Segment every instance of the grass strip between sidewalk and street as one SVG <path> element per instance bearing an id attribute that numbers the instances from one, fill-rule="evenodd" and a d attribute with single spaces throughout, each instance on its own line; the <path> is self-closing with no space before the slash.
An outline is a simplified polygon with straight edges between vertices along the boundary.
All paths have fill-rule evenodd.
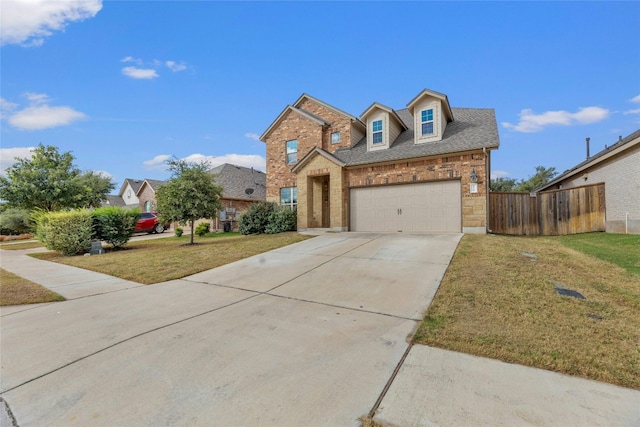
<path id="1" fill-rule="evenodd" d="M 487 235 L 464 235 L 432 303 L 414 338 L 417 343 L 559 372 L 640 390 L 640 275 L 637 270 L 640 266 L 640 236 L 626 236 L 604 233 L 587 235 L 551 237 L 522 237 Z M 555 287 L 575 290 L 587 299 L 560 295 Z"/>
<path id="2" fill-rule="evenodd" d="M 28 304 L 42 303 L 58 301 L 65 301 L 64 297 L 40 285 L 0 268 L 0 306 L 6 306 Z"/>
<path id="3" fill-rule="evenodd" d="M 194 245 L 189 245 L 189 236 L 165 238 L 130 242 L 123 248 L 118 250 L 107 249 L 105 254 L 88 256 L 64 256 L 54 252 L 31 254 L 37 258 L 98 272 L 144 284 L 152 284 L 177 279 L 301 241 L 312 237 L 293 232 L 270 235 L 266 234 L 245 236 L 227 233 L 212 233 L 202 237 L 196 237 Z"/>

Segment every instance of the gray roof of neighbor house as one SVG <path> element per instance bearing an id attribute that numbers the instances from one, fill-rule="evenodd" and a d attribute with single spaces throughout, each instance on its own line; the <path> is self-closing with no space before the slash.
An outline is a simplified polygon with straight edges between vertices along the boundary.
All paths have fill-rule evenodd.
<path id="1" fill-rule="evenodd" d="M 126 204 L 121 196 L 117 195 L 107 195 L 105 200 L 102 202 L 102 206 L 118 206 L 122 207 L 126 206 Z"/>
<path id="2" fill-rule="evenodd" d="M 223 198 L 227 198 L 262 201 L 266 199 L 266 174 L 256 169 L 243 167 L 226 163 L 210 170 L 211 173 L 217 175 L 215 183 L 223 187 Z"/>
<path id="3" fill-rule="evenodd" d="M 144 179 L 137 179 L 125 178 L 118 195 L 122 195 L 127 183 L 129 183 L 135 195 L 137 193 L 144 181 Z"/>
<path id="4" fill-rule="evenodd" d="M 166 183 L 166 181 L 160 180 L 148 179 L 144 179 L 153 190 L 154 192 L 162 185 Z"/>
<path id="5" fill-rule="evenodd" d="M 631 134 L 619 140 L 614 144 L 597 153 L 574 167 L 564 172 L 563 173 L 547 183 L 535 189 L 536 192 L 541 191 L 553 186 L 576 173 L 580 172 L 584 169 L 592 166 L 604 160 L 606 155 L 620 149 L 633 141 L 639 142 L 637 140 L 640 136 L 640 128 Z M 632 145 L 627 146 L 631 147 Z"/>
<path id="6" fill-rule="evenodd" d="M 455 120 L 447 124 L 442 140 L 440 141 L 414 144 L 414 136 L 413 119 L 408 109 L 399 110 L 395 111 L 408 128 L 400 134 L 387 150 L 367 151 L 366 136 L 349 148 L 338 149 L 333 155 L 348 166 L 352 166 L 432 156 L 436 156 L 483 149 L 497 149 L 499 145 L 499 136 L 494 109 L 462 108 L 451 108 Z"/>

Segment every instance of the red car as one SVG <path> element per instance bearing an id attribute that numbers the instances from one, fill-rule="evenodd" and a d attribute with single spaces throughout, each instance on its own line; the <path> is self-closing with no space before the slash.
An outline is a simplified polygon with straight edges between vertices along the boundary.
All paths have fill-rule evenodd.
<path id="1" fill-rule="evenodd" d="M 137 233 L 145 232 L 150 233 L 163 233 L 168 226 L 167 224 L 163 224 L 159 221 L 157 213 L 146 212 L 140 214 L 134 232 Z"/>

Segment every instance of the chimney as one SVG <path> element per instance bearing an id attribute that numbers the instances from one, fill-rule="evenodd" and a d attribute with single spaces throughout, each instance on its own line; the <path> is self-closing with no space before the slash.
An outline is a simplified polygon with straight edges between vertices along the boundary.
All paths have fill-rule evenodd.
<path id="1" fill-rule="evenodd" d="M 621 142 L 623 138 L 621 137 L 623 136 L 619 136 L 619 138 L 618 142 Z"/>
<path id="2" fill-rule="evenodd" d="M 587 161 L 590 157 L 590 139 L 588 136 L 586 139 L 586 155 Z"/>

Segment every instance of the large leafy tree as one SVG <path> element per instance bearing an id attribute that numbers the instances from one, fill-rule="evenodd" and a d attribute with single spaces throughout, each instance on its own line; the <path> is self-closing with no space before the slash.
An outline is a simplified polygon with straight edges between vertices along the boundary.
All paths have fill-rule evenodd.
<path id="1" fill-rule="evenodd" d="M 521 180 L 517 186 L 516 185 L 515 191 L 530 192 L 539 187 L 545 184 L 554 178 L 557 174 L 555 167 L 546 168 L 542 166 L 538 166 L 535 168 L 537 172 L 526 180 Z"/>
<path id="2" fill-rule="evenodd" d="M 29 209 L 40 209 L 44 211 L 55 211 L 65 209 L 97 207 L 116 186 L 110 179 L 93 172 L 81 172 L 74 164 L 74 156 L 69 152 L 60 153 L 57 147 L 40 144 L 35 148 L 31 158 L 16 158 L 16 162 L 6 170 L 6 177 L 0 177 L 0 199 L 4 200 L 8 206 Z"/>
<path id="3" fill-rule="evenodd" d="M 175 158 L 167 161 L 170 170 L 173 174 L 170 180 L 157 189 L 156 194 L 157 208 L 162 221 L 175 221 L 181 224 L 189 223 L 191 229 L 190 244 L 194 244 L 194 221 L 203 218 L 212 218 L 222 207 L 219 200 L 222 194 L 222 187 L 216 184 L 213 176 L 209 171 L 209 166 L 206 162 L 194 163 Z"/>

